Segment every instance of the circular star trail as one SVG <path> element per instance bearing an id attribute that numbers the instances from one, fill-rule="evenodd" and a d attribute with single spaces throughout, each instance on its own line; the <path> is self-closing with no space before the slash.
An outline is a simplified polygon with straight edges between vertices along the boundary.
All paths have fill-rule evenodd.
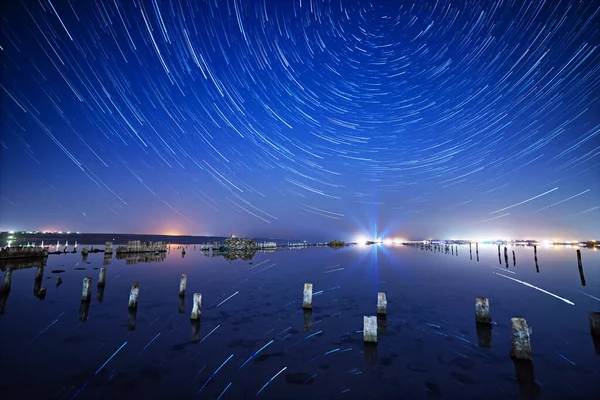
<path id="1" fill-rule="evenodd" d="M 2 56 L 2 179 L 1 228 L 100 230 L 138 232 L 253 235 L 294 237 L 362 232 L 375 235 L 454 236 L 493 234 L 540 235 L 548 230 L 593 235 L 600 218 L 600 89 L 600 6 L 595 1 L 419 1 L 235 1 L 20 0 L 4 6 L 0 42 Z"/>

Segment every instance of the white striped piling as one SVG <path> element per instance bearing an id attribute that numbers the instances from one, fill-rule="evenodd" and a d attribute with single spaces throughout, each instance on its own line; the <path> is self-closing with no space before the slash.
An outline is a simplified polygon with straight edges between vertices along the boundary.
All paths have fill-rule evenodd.
<path id="1" fill-rule="evenodd" d="M 302 307 L 305 309 L 312 309 L 313 284 L 309 283 L 305 283 L 304 285 L 303 296 L 303 302 Z"/>
<path id="2" fill-rule="evenodd" d="M 130 291 L 129 300 L 128 302 L 129 308 L 137 308 L 138 304 L 140 287 L 139 289 L 139 283 L 135 282 L 134 282 L 131 287 Z"/>
<path id="3" fill-rule="evenodd" d="M 106 268 L 102 267 L 101 269 L 100 267 L 99 276 L 98 285 L 99 287 L 103 287 L 105 286 L 106 274 Z"/>
<path id="4" fill-rule="evenodd" d="M 387 302 L 386 295 L 383 291 L 378 293 L 377 306 L 377 314 L 380 315 L 386 315 L 387 311 Z"/>
<path id="5" fill-rule="evenodd" d="M 92 279 L 91 277 L 87 277 L 83 279 L 82 286 L 82 291 L 81 300 L 84 301 L 90 301 L 92 288 L 91 287 L 92 283 Z"/>
<path id="6" fill-rule="evenodd" d="M 377 316 L 364 316 L 363 321 L 363 334 L 364 342 L 371 343 L 377 343 Z"/>
<path id="7" fill-rule="evenodd" d="M 489 305 L 489 300 L 485 297 L 476 297 L 475 305 L 476 317 L 476 322 L 483 324 L 491 324 L 491 319 Z"/>
<path id="8" fill-rule="evenodd" d="M 532 360 L 532 353 L 530 339 L 530 333 L 529 328 L 525 319 L 520 317 L 511 317 L 512 331 L 512 340 L 511 357 L 523 360 Z"/>
<path id="9" fill-rule="evenodd" d="M 180 296 L 184 296 L 185 294 L 187 283 L 187 276 L 186 274 L 182 274 L 180 278 L 179 295 Z"/>
<path id="10" fill-rule="evenodd" d="M 191 314 L 191 319 L 194 320 L 200 320 L 201 310 L 202 294 L 200 293 L 194 293 L 193 298 L 193 308 Z"/>

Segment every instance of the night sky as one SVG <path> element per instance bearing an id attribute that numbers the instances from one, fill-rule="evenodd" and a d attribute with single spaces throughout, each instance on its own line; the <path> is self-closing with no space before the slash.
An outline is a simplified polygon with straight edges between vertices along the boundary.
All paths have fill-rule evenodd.
<path id="1" fill-rule="evenodd" d="M 1 128 L 0 229 L 247 236 L 322 240 L 368 237 L 399 237 L 587 239 L 600 237 L 600 3 L 596 1 L 508 1 L 210 0 L 15 0 L 3 2 L 0 38 Z"/>

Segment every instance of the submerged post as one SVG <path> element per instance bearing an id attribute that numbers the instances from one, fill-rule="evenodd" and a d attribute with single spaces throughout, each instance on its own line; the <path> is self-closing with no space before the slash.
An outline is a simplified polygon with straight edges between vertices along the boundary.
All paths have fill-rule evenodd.
<path id="1" fill-rule="evenodd" d="M 600 312 L 590 312 L 589 315 L 589 319 L 590 329 L 592 336 L 599 338 L 600 338 Z"/>
<path id="2" fill-rule="evenodd" d="M 187 283 L 187 276 L 186 274 L 182 274 L 180 279 L 179 296 L 184 296 L 185 294 Z"/>
<path id="3" fill-rule="evenodd" d="M 512 329 L 512 340 L 511 357 L 523 360 L 532 360 L 532 354 L 530 340 L 530 334 L 528 326 L 525 319 L 520 317 L 511 317 Z"/>
<path id="4" fill-rule="evenodd" d="M 577 252 L 577 256 L 578 268 L 581 269 L 582 269 L 582 264 L 581 253 L 580 249 L 577 249 L 576 254 Z"/>
<path id="5" fill-rule="evenodd" d="M 200 293 L 194 293 L 193 298 L 193 308 L 191 314 L 191 319 L 194 320 L 198 320 L 200 319 L 201 311 L 201 306 L 202 294 Z"/>
<path id="6" fill-rule="evenodd" d="M 129 308 L 137 308 L 139 296 L 139 291 L 140 291 L 139 287 L 139 283 L 135 282 L 134 282 L 131 287 L 128 305 L 129 305 Z"/>
<path id="7" fill-rule="evenodd" d="M 377 316 L 364 316 L 363 321 L 363 334 L 364 342 L 371 343 L 377 343 Z"/>
<path id="8" fill-rule="evenodd" d="M 305 309 L 312 309 L 312 302 L 313 288 L 313 284 L 309 283 L 305 283 L 304 285 L 303 298 L 303 302 L 302 307 Z"/>
<path id="9" fill-rule="evenodd" d="M 378 293 L 377 308 L 377 314 L 380 315 L 386 315 L 387 311 L 387 302 L 386 295 L 383 291 Z"/>
<path id="10" fill-rule="evenodd" d="M 491 324 L 491 319 L 489 305 L 489 300 L 485 297 L 476 297 L 475 308 L 476 306 L 476 322 L 483 324 Z"/>
<path id="11" fill-rule="evenodd" d="M 100 268 L 98 284 L 99 287 L 103 287 L 105 286 L 106 272 L 106 268 L 102 267 L 103 268 Z"/>
<path id="12" fill-rule="evenodd" d="M 88 277 L 83 279 L 82 288 L 82 295 L 81 300 L 86 302 L 90 300 L 91 298 L 91 290 L 92 278 Z"/>

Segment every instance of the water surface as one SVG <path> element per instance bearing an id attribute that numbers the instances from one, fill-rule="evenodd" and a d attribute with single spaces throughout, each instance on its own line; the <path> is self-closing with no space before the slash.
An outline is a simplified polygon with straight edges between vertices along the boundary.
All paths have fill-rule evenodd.
<path id="1" fill-rule="evenodd" d="M 105 290 L 97 290 L 98 269 L 108 262 L 102 253 L 90 254 L 84 262 L 80 254 L 52 255 L 47 260 L 41 285 L 34 283 L 37 271 L 35 262 L 13 271 L 11 291 L 0 300 L 0 391 L 3 399 L 189 398 L 226 399 L 260 398 L 269 399 L 413 399 L 596 398 L 600 383 L 600 345 L 590 335 L 588 312 L 600 310 L 600 253 L 582 249 L 585 287 L 577 267 L 575 248 L 538 248 L 538 269 L 531 247 L 509 247 L 508 269 L 494 246 L 479 246 L 479 259 L 463 245 L 456 256 L 405 246 L 356 246 L 335 250 L 325 248 L 289 249 L 256 253 L 252 260 L 229 260 L 188 247 L 184 257 L 174 244 L 165 258 L 150 255 L 126 260 L 110 259 Z M 515 363 L 510 358 L 510 317 L 524 316 L 532 330 L 533 364 Z M 379 321 L 378 345 L 364 346 L 362 334 L 363 315 L 375 315 L 377 292 L 387 293 L 388 317 Z M 476 328 L 473 304 L 477 296 L 489 297 L 494 324 L 491 330 Z M 193 292 L 202 292 L 203 307 L 200 325 L 190 321 Z M 301 310 L 303 283 L 314 283 L 313 312 Z M 126 307 L 132 282 L 140 283 L 139 307 L 134 316 Z M 94 281 L 90 305 L 80 303 L 82 279 L 89 276 Z M 182 303 L 178 295 L 180 274 L 188 274 L 187 293 Z M 47 288 L 45 297 L 39 295 L 40 286 Z M 517 257 L 513 266 L 512 249 Z"/>

